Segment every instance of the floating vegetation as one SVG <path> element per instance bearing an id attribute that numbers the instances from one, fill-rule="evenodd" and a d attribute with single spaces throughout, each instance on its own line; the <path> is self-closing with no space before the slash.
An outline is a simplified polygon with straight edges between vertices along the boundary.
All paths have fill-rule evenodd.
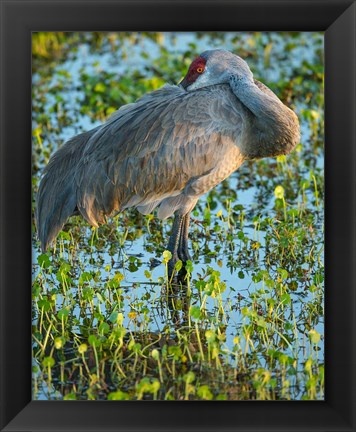
<path id="1" fill-rule="evenodd" d="M 184 267 L 179 260 L 174 278 L 168 278 L 169 252 L 165 250 L 171 224 L 130 210 L 109 220 L 107 225 L 92 230 L 80 217 L 72 217 L 47 253 L 41 253 L 34 224 L 33 229 L 33 399 L 70 400 L 324 400 L 324 286 L 323 35 L 315 33 L 33 33 L 33 209 L 40 175 L 51 154 L 71 136 L 99 124 L 119 107 L 168 82 L 174 84 L 182 78 L 191 59 L 206 48 L 225 47 L 247 60 L 255 76 L 271 88 L 300 118 L 302 134 L 301 142 L 292 154 L 248 163 L 199 201 L 193 212 L 190 236 L 191 260 Z"/>

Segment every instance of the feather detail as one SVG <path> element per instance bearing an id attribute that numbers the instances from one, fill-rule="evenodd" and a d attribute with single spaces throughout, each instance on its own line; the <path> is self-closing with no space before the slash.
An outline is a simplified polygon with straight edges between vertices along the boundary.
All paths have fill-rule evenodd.
<path id="1" fill-rule="evenodd" d="M 238 101 L 228 85 L 211 86 L 196 92 L 186 92 L 179 87 L 168 85 L 143 97 L 136 102 L 121 108 L 108 119 L 103 125 L 72 139 L 53 155 L 47 168 L 39 190 L 37 217 L 39 237 L 43 248 L 47 248 L 67 219 L 77 209 L 90 224 L 96 227 L 106 222 L 106 217 L 130 207 L 137 207 L 143 214 L 148 214 L 158 207 L 158 216 L 166 219 L 176 211 L 183 212 L 194 204 L 201 194 L 209 190 L 212 181 L 194 183 L 209 171 L 222 169 L 227 154 L 237 148 L 244 124 L 243 117 L 245 108 Z M 221 129 L 221 119 L 224 115 L 224 130 Z M 202 107 L 201 100 L 205 101 Z"/>

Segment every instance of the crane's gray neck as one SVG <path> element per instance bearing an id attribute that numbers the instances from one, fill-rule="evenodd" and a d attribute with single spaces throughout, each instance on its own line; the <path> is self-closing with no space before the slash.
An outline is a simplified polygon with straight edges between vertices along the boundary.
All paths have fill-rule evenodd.
<path id="1" fill-rule="evenodd" d="M 249 78 L 245 79 L 232 75 L 230 78 L 230 86 L 235 95 L 252 113 L 252 124 L 248 127 L 242 143 L 242 150 L 248 159 L 252 159 L 286 154 L 292 151 L 299 141 L 300 137 L 298 119 L 294 112 L 284 105 L 273 92 L 261 83 L 255 80 L 254 81 Z"/>

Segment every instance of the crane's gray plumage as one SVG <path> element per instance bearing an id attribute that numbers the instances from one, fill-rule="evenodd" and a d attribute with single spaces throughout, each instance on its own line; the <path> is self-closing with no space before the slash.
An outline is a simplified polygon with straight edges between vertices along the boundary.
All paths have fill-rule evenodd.
<path id="1" fill-rule="evenodd" d="M 106 222 L 106 216 L 113 215 L 129 207 L 135 207 L 145 215 L 158 208 L 157 216 L 164 219 L 175 213 L 181 217 L 175 226 L 173 244 L 173 254 L 179 253 L 185 260 L 187 256 L 186 236 L 189 224 L 189 214 L 200 197 L 235 171 L 245 160 L 289 153 L 299 141 L 299 125 L 296 115 L 280 101 L 272 91 L 254 79 L 246 63 L 236 55 L 223 50 L 205 51 L 198 59 L 206 70 L 197 77 L 192 75 L 191 68 L 180 86 L 166 85 L 160 89 L 144 96 L 134 103 L 122 107 L 103 125 L 73 138 L 65 144 L 54 154 L 45 170 L 39 189 L 37 201 L 37 224 L 39 238 L 44 251 L 56 236 L 70 215 L 77 211 L 94 227 Z"/>

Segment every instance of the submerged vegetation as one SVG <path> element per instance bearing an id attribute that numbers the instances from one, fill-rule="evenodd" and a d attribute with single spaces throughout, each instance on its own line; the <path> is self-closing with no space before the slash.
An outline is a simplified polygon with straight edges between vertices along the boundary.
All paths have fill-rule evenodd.
<path id="1" fill-rule="evenodd" d="M 324 399 L 324 282 L 323 53 L 323 35 L 315 33 L 33 33 L 33 210 L 41 172 L 56 148 L 73 135 L 101 123 L 119 107 L 166 83 L 178 83 L 193 58 L 207 48 L 224 47 L 246 59 L 256 78 L 268 85 L 285 103 L 296 111 L 301 123 L 302 141 L 291 155 L 246 163 L 239 170 L 199 201 L 193 213 L 190 234 L 191 261 L 183 269 L 181 262 L 177 264 L 178 277 L 169 280 L 167 269 L 170 253 L 165 249 L 172 220 L 163 223 L 152 215 L 144 216 L 133 210 L 126 211 L 94 230 L 78 217 L 72 217 L 47 253 L 41 253 L 34 223 L 33 228 L 33 399 L 98 400 L 301 400 Z"/>

